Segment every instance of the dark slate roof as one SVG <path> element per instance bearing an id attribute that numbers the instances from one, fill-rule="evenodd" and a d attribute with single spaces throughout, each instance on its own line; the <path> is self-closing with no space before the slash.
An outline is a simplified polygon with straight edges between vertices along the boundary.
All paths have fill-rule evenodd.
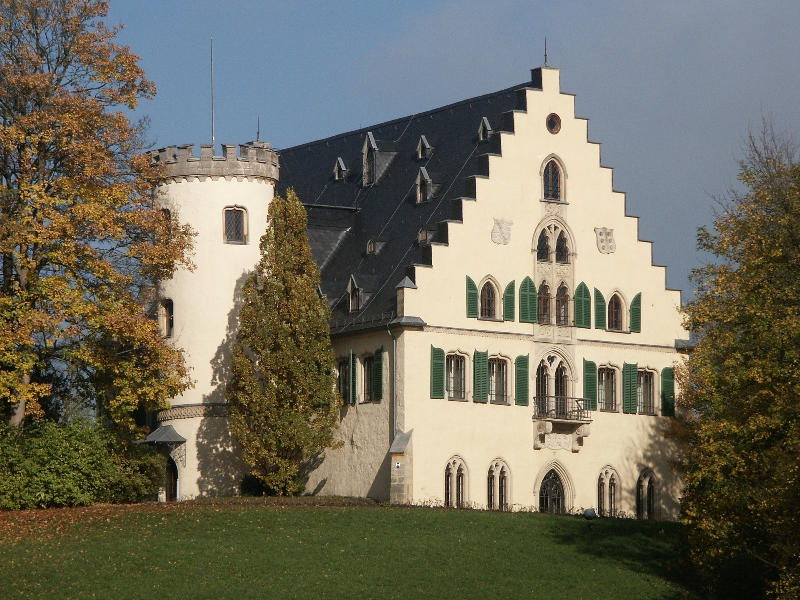
<path id="1" fill-rule="evenodd" d="M 309 218 L 308 231 L 313 254 L 321 269 L 321 287 L 332 308 L 332 334 L 384 326 L 396 316 L 396 287 L 406 276 L 415 281 L 414 265 L 431 265 L 430 244 L 417 242 L 419 229 L 428 229 L 430 243 L 447 243 L 447 221 L 461 221 L 461 201 L 474 198 L 474 178 L 488 175 L 488 155 L 500 153 L 500 137 L 496 132 L 513 130 L 512 111 L 525 111 L 525 88 L 540 88 L 540 82 L 527 82 L 500 91 L 280 151 L 280 180 L 276 190 L 283 195 L 291 186 L 306 206 Z M 376 160 L 377 181 L 371 186 L 362 185 L 362 152 L 368 132 L 372 133 L 378 149 Z M 429 201 L 416 204 L 416 182 L 422 166 L 432 178 L 433 192 Z M 362 310 L 350 314 L 347 288 L 351 275 L 362 290 Z M 485 141 L 477 139 L 482 117 L 487 117 L 495 134 Z M 417 159 L 417 148 L 422 134 L 433 148 L 428 158 Z M 347 169 L 344 179 L 336 180 L 333 170 L 340 157 Z M 368 240 L 376 241 L 376 254 L 367 254 Z M 538 69 L 532 75 L 540 81 Z"/>

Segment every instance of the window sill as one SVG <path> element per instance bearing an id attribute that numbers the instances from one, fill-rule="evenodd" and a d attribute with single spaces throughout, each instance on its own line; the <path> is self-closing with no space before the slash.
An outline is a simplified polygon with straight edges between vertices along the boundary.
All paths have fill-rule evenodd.
<path id="1" fill-rule="evenodd" d="M 231 245 L 248 245 L 247 241 L 239 241 L 227 240 L 222 241 L 226 244 Z"/>
<path id="2" fill-rule="evenodd" d="M 558 199 L 544 198 L 540 200 L 542 202 L 556 204 L 566 205 L 569 203 L 568 202 Z"/>
<path id="3" fill-rule="evenodd" d="M 614 408 L 605 408 L 599 409 L 598 408 L 599 412 L 610 413 L 617 413 L 619 412 L 616 407 Z"/>
<path id="4" fill-rule="evenodd" d="M 459 398 L 455 397 L 449 397 L 445 398 L 449 401 L 456 402 L 467 402 L 467 400 L 466 396 L 464 397 Z"/>
<path id="5" fill-rule="evenodd" d="M 502 318 L 490 317 L 482 317 L 481 316 L 477 317 L 479 321 L 481 321 L 500 322 L 500 323 L 504 322 Z"/>

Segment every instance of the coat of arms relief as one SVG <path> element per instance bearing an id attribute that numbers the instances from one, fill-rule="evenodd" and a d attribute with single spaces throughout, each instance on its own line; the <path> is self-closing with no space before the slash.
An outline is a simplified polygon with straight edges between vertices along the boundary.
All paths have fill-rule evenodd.
<path id="1" fill-rule="evenodd" d="M 601 227 L 599 228 L 595 228 L 596 238 L 598 250 L 602 253 L 607 254 L 614 253 L 616 248 L 613 234 L 614 230 L 609 228 Z"/>

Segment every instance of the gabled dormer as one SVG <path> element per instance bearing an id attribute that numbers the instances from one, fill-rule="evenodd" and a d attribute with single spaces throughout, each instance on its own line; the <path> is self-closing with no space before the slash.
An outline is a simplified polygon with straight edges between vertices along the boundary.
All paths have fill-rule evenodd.
<path id="1" fill-rule="evenodd" d="M 425 167 L 420 167 L 416 181 L 416 202 L 419 204 L 427 201 L 433 196 L 433 185 L 432 180 Z"/>
<path id="2" fill-rule="evenodd" d="M 335 181 L 342 181 L 346 180 L 347 174 L 347 168 L 342 158 L 338 156 L 334 165 L 333 172 L 333 176 Z"/>
<path id="3" fill-rule="evenodd" d="M 371 131 L 366 133 L 362 150 L 362 161 L 363 165 L 362 183 L 365 188 L 379 183 L 380 179 L 391 163 L 397 152 L 397 142 L 376 139 Z"/>
<path id="4" fill-rule="evenodd" d="M 378 150 L 377 144 L 372 132 L 367 132 L 362 151 L 363 172 L 362 181 L 364 187 L 376 184 L 376 161 Z"/>
<path id="5" fill-rule="evenodd" d="M 484 116 L 481 119 L 478 131 L 478 140 L 482 142 L 488 140 L 491 135 L 493 134 L 493 130 L 488 118 Z"/>
<path id="6" fill-rule="evenodd" d="M 423 160 L 429 158 L 432 154 L 433 148 L 427 140 L 425 135 L 421 135 L 418 142 L 417 146 L 416 153 L 417 160 Z"/>
<path id="7" fill-rule="evenodd" d="M 361 309 L 361 290 L 357 284 L 353 275 L 351 275 L 348 283 L 347 290 L 349 305 L 349 312 L 356 312 Z"/>

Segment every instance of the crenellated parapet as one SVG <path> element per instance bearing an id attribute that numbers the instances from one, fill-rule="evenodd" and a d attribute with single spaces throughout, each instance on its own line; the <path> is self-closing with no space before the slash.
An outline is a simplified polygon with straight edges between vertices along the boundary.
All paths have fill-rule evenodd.
<path id="1" fill-rule="evenodd" d="M 213 145 L 200 145 L 200 156 L 194 155 L 194 144 L 170 146 L 150 152 L 151 161 L 165 165 L 167 180 L 219 178 L 251 178 L 278 181 L 279 163 L 278 154 L 265 142 L 251 142 L 241 145 L 222 144 L 223 156 L 215 156 Z"/>

